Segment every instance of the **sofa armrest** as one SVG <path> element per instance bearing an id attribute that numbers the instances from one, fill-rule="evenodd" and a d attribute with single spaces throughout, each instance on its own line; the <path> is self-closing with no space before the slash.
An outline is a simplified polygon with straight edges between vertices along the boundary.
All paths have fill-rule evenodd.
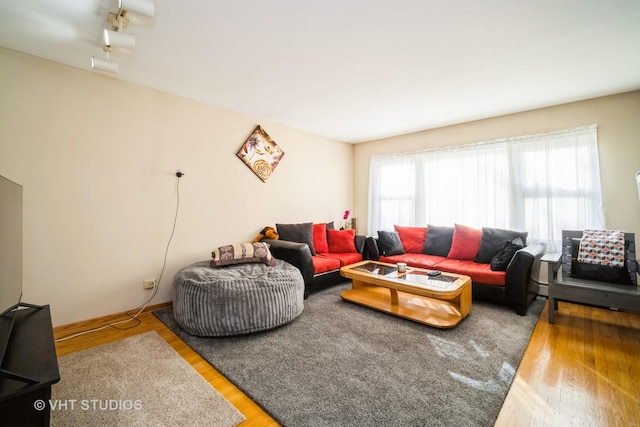
<path id="1" fill-rule="evenodd" d="M 377 244 L 377 240 L 374 236 L 366 237 L 364 250 L 363 255 L 363 259 L 368 260 L 378 261 L 380 256 L 379 250 Z"/>
<path id="2" fill-rule="evenodd" d="M 355 235 L 355 241 L 354 241 L 356 248 L 357 252 L 361 254 L 364 254 L 366 238 L 366 236 L 362 235 Z"/>
<path id="3" fill-rule="evenodd" d="M 312 282 L 314 274 L 314 270 L 312 256 L 309 247 L 306 243 L 301 243 L 282 240 L 264 239 L 262 241 L 269 244 L 271 253 L 275 258 L 283 260 L 291 264 L 300 270 L 306 286 Z"/>
<path id="4" fill-rule="evenodd" d="M 533 268 L 539 268 L 540 260 L 544 254 L 544 246 L 540 244 L 529 244 L 524 248 L 517 251 L 507 268 L 505 282 L 506 299 L 509 304 L 515 307 L 518 314 L 525 315 L 528 303 L 529 285 L 531 278 L 531 273 Z"/>

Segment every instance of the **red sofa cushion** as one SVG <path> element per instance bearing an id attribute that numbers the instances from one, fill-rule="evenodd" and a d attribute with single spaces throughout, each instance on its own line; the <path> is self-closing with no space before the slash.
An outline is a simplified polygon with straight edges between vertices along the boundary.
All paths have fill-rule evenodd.
<path id="1" fill-rule="evenodd" d="M 403 255 L 385 256 L 381 256 L 379 261 L 395 264 L 399 262 L 406 262 L 407 266 L 460 274 L 470 276 L 473 282 L 489 285 L 504 286 L 506 282 L 506 271 L 492 271 L 489 264 L 482 264 L 469 260 L 464 260 L 448 259 L 440 256 L 421 254 L 401 254 Z"/>
<path id="2" fill-rule="evenodd" d="M 355 245 L 355 230 L 351 229 L 349 230 L 327 230 L 328 248 L 328 253 L 357 253 Z"/>
<path id="3" fill-rule="evenodd" d="M 505 286 L 506 272 L 504 271 L 492 271 L 489 264 L 482 264 L 467 260 L 445 259 L 437 264 L 437 269 L 441 271 L 455 273 L 469 276 L 473 282 L 489 285 Z"/>
<path id="4" fill-rule="evenodd" d="M 455 224 L 451 248 L 447 257 L 448 259 L 467 260 L 473 260 L 478 252 L 482 237 L 482 230 L 474 229 L 465 225 Z"/>
<path id="5" fill-rule="evenodd" d="M 313 224 L 313 241 L 314 247 L 316 254 L 320 253 L 324 253 L 328 252 L 328 245 L 326 227 L 326 223 L 320 223 L 318 224 Z"/>
<path id="6" fill-rule="evenodd" d="M 340 259 L 316 255 L 317 256 L 312 256 L 312 261 L 314 269 L 314 275 L 331 271 L 335 270 L 340 268 Z"/>
<path id="7" fill-rule="evenodd" d="M 413 227 L 394 225 L 394 229 L 398 234 L 402 243 L 405 252 L 418 254 L 422 253 L 427 234 L 427 227 Z"/>
<path id="8" fill-rule="evenodd" d="M 317 255 L 320 256 L 333 258 L 338 260 L 341 266 L 352 264 L 362 261 L 362 254 L 355 252 L 357 253 L 321 253 Z"/>
<path id="9" fill-rule="evenodd" d="M 405 262 L 409 266 L 420 268 L 429 269 L 437 269 L 436 266 L 446 258 L 441 256 L 421 254 L 400 254 L 402 255 L 384 256 L 380 256 L 380 261 L 390 263 L 396 264 L 399 262 Z"/>

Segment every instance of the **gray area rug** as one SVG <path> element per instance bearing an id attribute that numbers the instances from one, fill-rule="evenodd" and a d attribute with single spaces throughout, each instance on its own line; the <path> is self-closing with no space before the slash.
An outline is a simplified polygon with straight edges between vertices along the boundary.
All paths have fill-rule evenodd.
<path id="1" fill-rule="evenodd" d="M 236 426 L 246 418 L 220 394 L 154 331 L 60 357 L 59 362 L 61 381 L 52 387 L 51 414 L 51 426 Z"/>
<path id="2" fill-rule="evenodd" d="M 440 330 L 363 307 L 341 300 L 340 292 L 351 287 L 349 282 L 310 296 L 301 315 L 291 323 L 274 330 L 251 335 L 221 338 L 201 338 L 188 335 L 174 322 L 171 307 L 153 313 L 190 346 L 283 425 L 296 426 L 491 426 L 495 421 L 543 306 L 544 299 L 536 299 L 524 317 L 505 307 L 475 301 L 471 314 L 454 329 Z"/>

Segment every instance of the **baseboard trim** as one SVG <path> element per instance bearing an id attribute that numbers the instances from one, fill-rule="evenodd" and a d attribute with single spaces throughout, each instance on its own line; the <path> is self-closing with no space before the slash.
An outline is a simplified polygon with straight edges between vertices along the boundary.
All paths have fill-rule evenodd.
<path id="1" fill-rule="evenodd" d="M 548 297 L 548 285 L 543 283 L 539 283 L 539 290 L 538 295 Z"/>
<path id="2" fill-rule="evenodd" d="M 139 308 L 103 316 L 54 327 L 53 329 L 54 339 L 58 339 L 64 336 L 66 336 L 87 330 L 104 326 L 123 320 L 130 318 L 130 314 L 135 314 Z M 171 301 L 152 305 L 146 307 L 142 312 L 150 312 L 173 305 Z"/>

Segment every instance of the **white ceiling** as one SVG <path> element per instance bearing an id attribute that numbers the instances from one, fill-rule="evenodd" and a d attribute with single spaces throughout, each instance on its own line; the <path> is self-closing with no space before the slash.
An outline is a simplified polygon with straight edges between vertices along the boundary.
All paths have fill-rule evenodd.
<path id="1" fill-rule="evenodd" d="M 640 89 L 640 0 L 235 0 L 155 0 L 155 19 L 140 19 L 123 31 L 136 35 L 137 48 L 130 52 L 112 52 L 111 60 L 120 63 L 116 78 L 196 100 L 335 139 L 353 143 L 610 94 Z M 103 56 L 100 39 L 108 11 L 117 11 L 117 0 L 0 0 L 0 45 L 90 71 L 90 56 Z"/>

